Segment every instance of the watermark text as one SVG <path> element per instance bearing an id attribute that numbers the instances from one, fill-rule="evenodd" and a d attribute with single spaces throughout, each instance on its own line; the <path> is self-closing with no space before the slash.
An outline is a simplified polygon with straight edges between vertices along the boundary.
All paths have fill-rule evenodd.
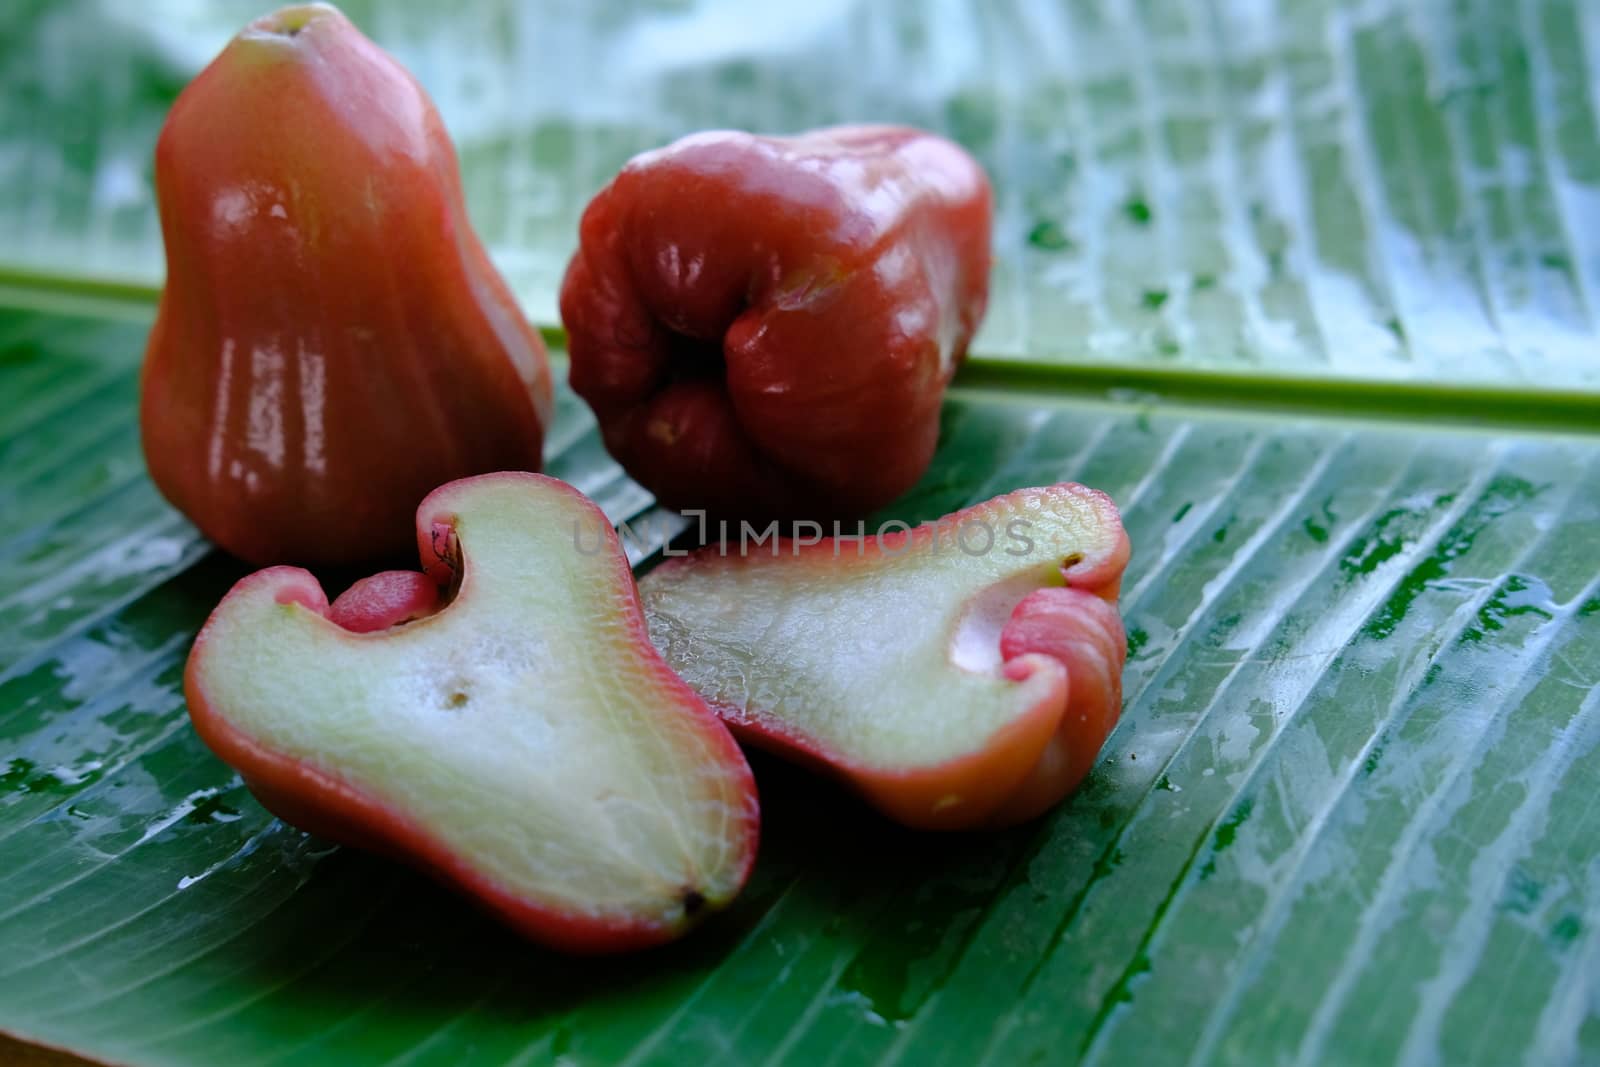
<path id="1" fill-rule="evenodd" d="M 1030 535 L 1032 521 L 1019 517 L 1000 522 L 980 517 L 951 517 L 914 528 L 901 520 L 887 520 L 870 532 L 864 519 L 848 525 L 835 521 L 828 528 L 816 521 L 798 520 L 785 524 L 775 520 L 759 525 L 747 521 L 709 520 L 705 511 L 685 510 L 682 515 L 697 527 L 697 543 L 721 556 L 786 555 L 799 556 L 807 552 L 826 551 L 836 558 L 853 554 L 858 558 L 874 555 L 893 558 L 912 553 L 982 557 L 998 551 L 1015 558 L 1032 555 L 1037 543 Z M 622 545 L 647 554 L 659 546 L 666 557 L 684 557 L 692 550 L 672 547 L 677 524 L 664 515 L 653 521 L 647 516 L 615 526 L 615 535 Z M 596 555 L 606 550 L 612 535 L 611 528 L 573 520 L 573 545 L 581 555 Z"/>

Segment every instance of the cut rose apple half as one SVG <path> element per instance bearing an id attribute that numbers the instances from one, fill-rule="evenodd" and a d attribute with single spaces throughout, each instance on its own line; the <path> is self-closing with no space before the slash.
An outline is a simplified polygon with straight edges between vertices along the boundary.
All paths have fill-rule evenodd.
<path id="1" fill-rule="evenodd" d="M 246 577 L 223 600 L 200 633 L 189 661 L 185 688 L 196 730 L 274 813 L 309 831 L 404 858 L 471 895 L 534 939 L 570 951 L 614 951 L 665 942 L 736 896 L 754 860 L 758 814 L 753 778 L 729 732 L 651 647 L 630 570 L 605 515 L 571 486 L 540 475 L 503 473 L 455 481 L 428 495 L 416 517 L 425 576 L 392 571 L 358 583 L 331 608 L 317 580 L 303 570 L 277 566 Z M 434 598 L 441 583 L 456 588 L 453 600 L 437 611 Z"/>
<path id="2" fill-rule="evenodd" d="M 652 638 L 670 663 L 743 738 L 839 775 L 890 817 L 918 828 L 954 829 L 1011 824 L 1038 815 L 1072 791 L 1092 764 L 1120 711 L 1120 677 L 1126 649 L 1116 598 L 1130 547 L 1114 504 L 1103 494 L 1072 483 L 1009 493 L 921 527 L 871 537 L 715 545 L 661 565 L 640 583 Z"/>

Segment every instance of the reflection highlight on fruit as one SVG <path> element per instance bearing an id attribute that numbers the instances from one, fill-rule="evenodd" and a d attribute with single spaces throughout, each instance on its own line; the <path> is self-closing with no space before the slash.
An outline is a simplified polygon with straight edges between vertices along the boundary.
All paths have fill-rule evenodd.
<path id="1" fill-rule="evenodd" d="M 928 467 L 936 444 L 942 397 L 980 323 L 987 302 L 992 204 L 989 182 L 979 164 L 957 145 L 934 134 L 903 127 L 860 125 L 820 129 L 789 138 L 726 131 L 701 132 L 635 158 L 588 204 L 561 292 L 561 314 L 569 334 L 572 388 L 594 408 L 607 448 L 627 471 L 668 506 L 734 517 L 830 518 L 862 515 L 906 491 Z"/>
<path id="2" fill-rule="evenodd" d="M 553 398 L 545 349 L 486 255 L 467 218 L 454 151 L 436 110 L 415 80 L 331 6 L 311 5 L 280 10 L 247 26 L 181 94 L 166 120 L 156 149 L 155 171 L 168 278 L 148 344 L 142 380 L 141 427 L 149 471 L 164 495 L 224 549 L 253 563 L 356 563 L 407 553 L 411 513 L 426 493 L 449 479 L 500 469 L 538 469 Z"/>

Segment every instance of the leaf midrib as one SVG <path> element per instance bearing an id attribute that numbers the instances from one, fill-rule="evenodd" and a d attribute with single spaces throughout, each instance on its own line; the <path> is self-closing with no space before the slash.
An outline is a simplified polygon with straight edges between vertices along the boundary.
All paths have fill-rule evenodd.
<path id="1" fill-rule="evenodd" d="M 1173 405 L 1269 414 L 1299 413 L 1313 418 L 1366 419 L 1592 436 L 1600 434 L 1600 389 L 1561 390 L 1515 385 L 1445 384 L 1422 381 L 1394 381 L 1289 372 L 1257 373 L 1148 364 L 1083 361 L 1040 362 L 972 353 L 955 379 L 954 387 L 984 393 L 1019 393 L 1090 398 L 1135 406 Z M 0 264 L 0 308 L 77 314 L 97 318 L 144 321 L 152 316 L 162 288 L 146 281 L 100 275 L 83 276 L 39 271 Z M 538 323 L 539 331 L 550 349 L 565 351 L 567 334 L 561 326 Z"/>

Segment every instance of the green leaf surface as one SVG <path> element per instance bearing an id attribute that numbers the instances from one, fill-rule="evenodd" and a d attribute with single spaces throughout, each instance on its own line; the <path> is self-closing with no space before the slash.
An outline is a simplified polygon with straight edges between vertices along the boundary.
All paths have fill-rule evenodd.
<path id="1" fill-rule="evenodd" d="M 127 1064 L 1166 1064 L 1555 1064 L 1600 1063 L 1600 476 L 1600 5 L 1579 0 L 826 0 L 800 6 L 718 0 L 346 2 L 347 13 L 419 75 L 458 141 L 472 216 L 534 318 L 555 338 L 554 294 L 586 199 L 631 154 L 709 125 L 780 131 L 854 119 L 913 122 L 957 137 L 990 169 L 1000 205 L 992 312 L 949 404 L 937 462 L 893 517 L 926 519 L 1018 486 L 1074 478 L 1112 493 L 1136 546 L 1122 601 L 1131 638 L 1123 721 L 1083 790 L 1042 821 L 994 836 L 928 837 L 897 830 L 802 772 L 759 758 L 764 844 L 753 883 L 735 907 L 679 946 L 631 959 L 574 962 L 535 950 L 417 874 L 310 838 L 270 818 L 188 727 L 181 670 L 193 632 L 243 568 L 214 552 L 148 483 L 136 429 L 137 366 L 162 266 L 149 155 L 170 100 L 265 0 L 22 0 L 0 6 L 0 543 L 0 938 L 0 1032 Z M 607 458 L 584 406 L 563 390 L 547 464 L 633 527 L 637 565 L 683 528 Z"/>
<path id="2" fill-rule="evenodd" d="M 994 301 L 976 350 L 986 356 L 1099 367 L 1201 368 L 1238 374 L 1600 390 L 1595 324 L 1600 293 L 1600 130 L 1596 121 L 1600 8 L 1580 0 L 962 0 L 930 7 L 919 0 L 827 0 L 796 6 L 713 0 L 596 3 L 459 0 L 444 17 L 438 4 L 348 1 L 350 16 L 415 72 L 436 100 L 459 147 L 472 214 L 535 319 L 555 323 L 555 293 L 584 203 L 628 156 L 701 128 L 729 126 L 780 132 L 843 121 L 903 121 L 946 132 L 976 153 L 995 178 L 999 206 Z M 0 268 L 157 285 L 162 270 L 150 152 L 167 106 L 184 84 L 267 0 L 20 1 L 0 13 Z"/>
<path id="3" fill-rule="evenodd" d="M 636 958 L 575 962 L 536 950 L 421 878 L 376 858 L 333 849 L 270 818 L 189 729 L 179 682 L 190 636 L 242 567 L 208 550 L 142 476 L 133 418 L 142 324 L 11 310 L 0 315 L 0 536 L 10 546 L 0 576 L 0 1030 L 118 1062 L 142 1064 L 989 1063 L 1589 1062 L 1600 1055 L 1594 981 L 1600 970 L 1600 817 L 1593 802 L 1600 731 L 1600 437 L 1240 414 L 966 388 L 952 397 L 935 467 L 893 515 L 925 519 L 1016 486 L 1073 478 L 1107 489 L 1123 509 L 1135 552 L 1123 595 L 1131 646 L 1123 721 L 1082 792 L 1040 822 L 995 836 L 919 836 L 890 827 L 801 772 L 762 759 L 763 849 L 753 883 L 734 908 L 681 945 Z M 603 453 L 584 408 L 563 391 L 549 469 L 595 496 L 615 520 L 658 514 Z"/>

